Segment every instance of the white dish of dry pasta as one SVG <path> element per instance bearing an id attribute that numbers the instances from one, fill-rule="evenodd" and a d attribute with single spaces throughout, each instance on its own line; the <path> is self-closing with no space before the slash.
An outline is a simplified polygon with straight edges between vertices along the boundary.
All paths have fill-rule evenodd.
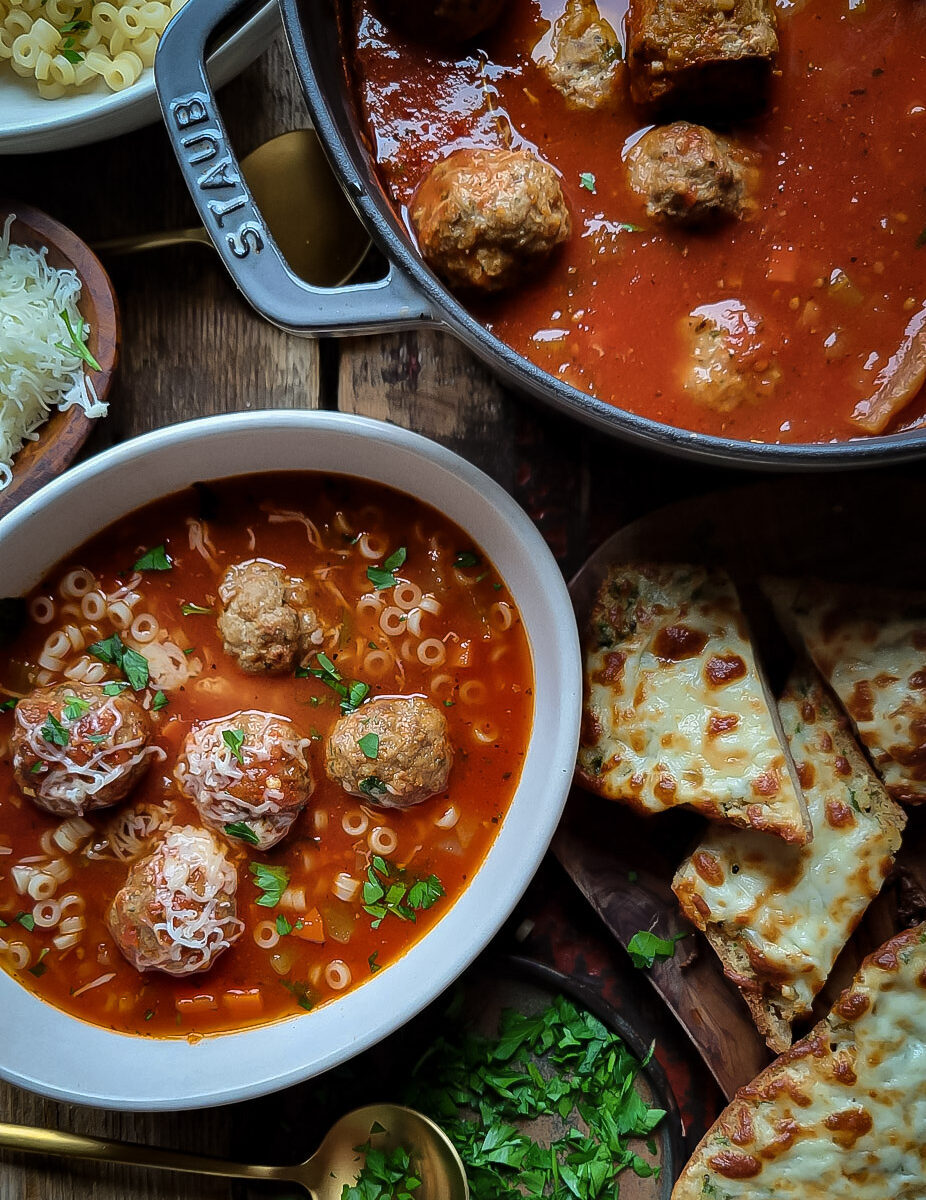
<path id="1" fill-rule="evenodd" d="M 188 0 L 0 0 L 0 153 L 31 153 L 77 146 L 129 132 L 159 118 L 152 65 L 160 36 L 173 14 Z M 274 0 L 256 0 L 250 14 L 218 47 L 209 63 L 217 86 L 228 81 L 264 50 L 278 25 Z"/>

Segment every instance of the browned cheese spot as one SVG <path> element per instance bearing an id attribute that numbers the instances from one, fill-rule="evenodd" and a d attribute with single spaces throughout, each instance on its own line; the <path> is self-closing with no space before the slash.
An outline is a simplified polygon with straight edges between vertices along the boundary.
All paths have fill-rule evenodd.
<path id="1" fill-rule="evenodd" d="M 837 1113 L 831 1114 L 825 1118 L 824 1124 L 834 1135 L 833 1139 L 837 1144 L 846 1149 L 851 1149 L 860 1137 L 871 1131 L 873 1124 L 872 1118 L 868 1112 L 860 1108 L 853 1108 Z"/>
<path id="2" fill-rule="evenodd" d="M 709 737 L 714 737 L 734 729 L 739 725 L 739 716 L 735 714 L 720 714 L 712 713 L 708 719 L 707 733 Z"/>
<path id="3" fill-rule="evenodd" d="M 852 769 L 847 759 L 843 756 L 839 754 L 834 761 L 834 769 L 837 775 L 844 777 L 852 776 Z"/>
<path id="4" fill-rule="evenodd" d="M 623 675 L 623 670 L 626 660 L 626 655 L 619 651 L 613 651 L 605 654 L 603 667 L 596 673 L 595 680 L 604 684 L 619 683 Z"/>
<path id="5" fill-rule="evenodd" d="M 705 851 L 698 850 L 693 856 L 692 860 L 695 871 L 704 881 L 713 886 L 719 886 L 723 884 L 725 876 L 721 865 L 715 856 Z"/>
<path id="6" fill-rule="evenodd" d="M 869 682 L 864 680 L 856 683 L 847 703 L 847 708 L 850 714 L 856 722 L 869 722 L 873 720 L 873 692 Z"/>
<path id="7" fill-rule="evenodd" d="M 718 688 L 729 684 L 744 677 L 747 672 L 746 664 L 740 656 L 733 654 L 711 656 L 706 665 L 705 672 L 708 683 L 713 687 Z"/>
<path id="8" fill-rule="evenodd" d="M 801 710 L 801 715 L 804 722 L 808 724 L 813 724 L 816 720 L 816 709 L 812 702 L 806 700 L 802 703 Z"/>
<path id="9" fill-rule="evenodd" d="M 751 1155 L 731 1150 L 722 1150 L 708 1159 L 708 1164 L 717 1174 L 730 1179 L 747 1179 L 756 1177 L 760 1173 L 762 1166 L 759 1160 Z"/>
<path id="10" fill-rule="evenodd" d="M 778 794 L 780 790 L 780 781 L 777 772 L 773 771 L 768 771 L 758 776 L 752 783 L 752 791 L 757 795 L 764 797 L 772 797 Z"/>
<path id="11" fill-rule="evenodd" d="M 671 625 L 660 630 L 653 643 L 653 651 L 659 659 L 668 662 L 680 661 L 698 656 L 703 650 L 709 637 L 702 632 L 683 625 Z"/>
<path id="12" fill-rule="evenodd" d="M 825 806 L 827 823 L 833 828 L 841 828 L 853 825 L 855 821 L 852 809 L 844 802 L 833 797 L 828 797 Z"/>
<path id="13" fill-rule="evenodd" d="M 926 669 L 915 671 L 910 677 L 908 683 L 910 688 L 914 690 L 926 690 Z"/>
<path id="14" fill-rule="evenodd" d="M 867 995 L 847 989 L 842 995 L 835 1006 L 835 1010 L 845 1021 L 855 1021 L 870 1009 L 870 1001 Z"/>
<path id="15" fill-rule="evenodd" d="M 797 762 L 795 765 L 799 782 L 802 788 L 806 790 L 813 786 L 815 779 L 815 770 L 812 764 L 807 762 Z"/>

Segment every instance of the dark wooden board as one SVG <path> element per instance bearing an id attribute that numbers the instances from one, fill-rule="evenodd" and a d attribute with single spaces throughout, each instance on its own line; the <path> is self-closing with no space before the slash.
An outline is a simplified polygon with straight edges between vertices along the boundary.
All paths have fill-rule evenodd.
<path id="1" fill-rule="evenodd" d="M 869 477 L 861 487 L 855 476 L 789 479 L 692 499 L 652 513 L 618 531 L 593 554 L 572 581 L 571 590 L 581 626 L 609 563 L 624 561 L 691 561 L 724 564 L 736 577 L 772 684 L 783 684 L 794 654 L 777 628 L 757 582 L 765 574 L 812 577 L 926 589 L 924 539 L 913 518 L 926 500 L 926 479 Z M 653 927 L 664 937 L 687 928 L 669 888 L 673 873 L 702 830 L 705 822 L 685 812 L 644 819 L 618 805 L 575 791 L 554 844 L 556 855 L 620 942 L 625 946 L 635 931 Z M 646 976 L 679 1019 L 727 1097 L 753 1077 L 771 1057 L 753 1026 L 741 997 L 723 975 L 718 959 L 698 934 L 670 960 L 656 964 Z M 899 878 L 883 890 L 849 943 L 817 1003 L 816 1012 L 826 1011 L 864 956 L 899 928 L 897 905 L 901 878 L 915 887 L 926 885 L 926 814 L 913 813 L 898 860 Z"/>

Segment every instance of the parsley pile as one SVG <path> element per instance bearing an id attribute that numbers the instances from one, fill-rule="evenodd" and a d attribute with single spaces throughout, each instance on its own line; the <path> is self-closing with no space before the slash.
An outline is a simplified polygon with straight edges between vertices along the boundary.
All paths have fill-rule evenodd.
<path id="1" fill-rule="evenodd" d="M 341 1194 L 341 1200 L 414 1200 L 413 1194 L 421 1185 L 421 1180 L 413 1170 L 409 1152 L 400 1145 L 390 1152 L 373 1148 L 369 1142 L 356 1148 L 357 1152 L 365 1156 L 365 1161 L 353 1186 L 345 1184 Z"/>
<path id="2" fill-rule="evenodd" d="M 149 683 L 149 664 L 145 657 L 130 647 L 125 646 L 118 634 L 113 634 L 108 638 L 88 646 L 88 652 L 102 662 L 116 666 L 123 674 L 134 691 L 142 691 Z M 115 685 L 109 684 L 103 690 L 108 694 L 114 694 L 110 689 Z"/>
<path id="3" fill-rule="evenodd" d="M 318 668 L 297 668 L 296 677 L 312 676 L 319 679 L 340 697 L 340 710 L 345 714 L 353 712 L 360 706 L 369 694 L 370 688 L 368 684 L 356 680 L 345 682 L 331 659 L 321 651 L 317 656 Z"/>
<path id="4" fill-rule="evenodd" d="M 577 1200 L 618 1200 L 618 1175 L 628 1167 L 645 1179 L 659 1170 L 634 1152 L 628 1142 L 633 1138 L 649 1138 L 665 1112 L 648 1106 L 633 1085 L 641 1067 L 620 1039 L 592 1015 L 559 996 L 545 1011 L 530 1016 L 510 1011 L 503 1014 L 497 1039 L 490 1039 L 455 1029 L 432 1044 L 418 1065 L 402 1100 L 438 1121 L 453 1142 L 466 1165 L 472 1200 L 499 1200 L 512 1196 L 573 1198 Z M 564 1131 L 547 1147 L 534 1142 L 520 1126 L 545 1115 Z"/>

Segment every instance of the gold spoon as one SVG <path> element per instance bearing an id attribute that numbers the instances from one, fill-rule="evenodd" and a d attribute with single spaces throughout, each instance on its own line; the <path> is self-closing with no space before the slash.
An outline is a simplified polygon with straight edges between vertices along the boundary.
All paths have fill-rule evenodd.
<path id="1" fill-rule="evenodd" d="M 317 286 L 341 286 L 354 274 L 369 249 L 370 239 L 329 166 L 314 130 L 296 130 L 279 136 L 260 146 L 242 160 L 241 169 L 256 203 L 285 259 L 300 278 Z M 96 244 L 93 249 L 100 255 L 121 255 L 186 243 L 213 245 L 205 229 L 200 227 L 113 239 Z"/>
<path id="2" fill-rule="evenodd" d="M 217 1177 L 295 1183 L 305 1188 L 313 1200 L 340 1200 L 344 1186 L 354 1184 L 362 1164 L 355 1148 L 370 1142 L 375 1148 L 389 1150 L 401 1145 L 410 1152 L 421 1185 L 415 1200 L 469 1200 L 469 1190 L 462 1161 L 444 1132 L 433 1121 L 409 1108 L 391 1104 L 375 1104 L 353 1111 L 336 1121 L 315 1153 L 305 1162 L 288 1166 L 249 1165 L 43 1129 L 0 1123 L 0 1148 L 45 1155 L 55 1155 Z"/>

